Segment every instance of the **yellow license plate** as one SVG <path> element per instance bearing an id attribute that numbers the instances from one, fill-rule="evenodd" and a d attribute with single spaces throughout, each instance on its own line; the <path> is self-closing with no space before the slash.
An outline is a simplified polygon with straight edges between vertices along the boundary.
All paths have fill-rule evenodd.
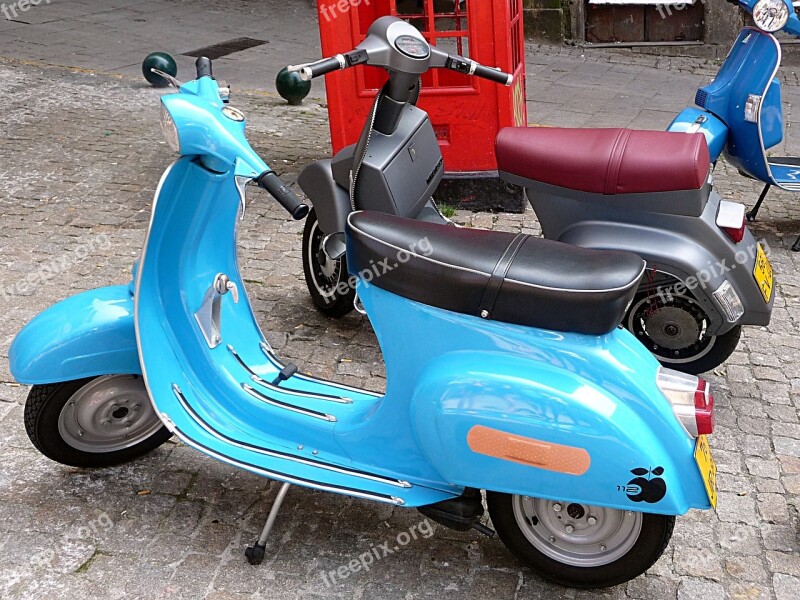
<path id="1" fill-rule="evenodd" d="M 764 298 L 765 302 L 769 303 L 773 289 L 773 269 L 760 243 L 757 245 L 757 252 L 753 274 L 755 279 Z"/>
<path id="2" fill-rule="evenodd" d="M 696 441 L 696 446 L 694 456 L 703 480 L 709 500 L 713 508 L 716 509 L 717 502 L 716 479 L 717 468 L 711 453 L 707 435 L 700 435 Z"/>

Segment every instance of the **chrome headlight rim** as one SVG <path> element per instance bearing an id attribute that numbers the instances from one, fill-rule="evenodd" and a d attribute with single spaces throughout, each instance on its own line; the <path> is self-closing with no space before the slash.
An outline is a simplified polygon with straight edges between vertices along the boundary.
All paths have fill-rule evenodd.
<path id="1" fill-rule="evenodd" d="M 180 138 L 177 127 L 167 107 L 162 102 L 161 107 L 160 126 L 166 142 L 173 151 L 180 153 Z"/>

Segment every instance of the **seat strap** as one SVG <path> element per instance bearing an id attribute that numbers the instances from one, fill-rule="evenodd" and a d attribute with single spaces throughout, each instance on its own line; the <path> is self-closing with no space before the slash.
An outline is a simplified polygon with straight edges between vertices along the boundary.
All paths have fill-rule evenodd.
<path id="1" fill-rule="evenodd" d="M 508 271 L 516 255 L 529 236 L 521 233 L 515 236 L 508 245 L 494 268 L 483 294 L 480 304 L 479 314 L 481 318 L 490 318 L 497 298 Z"/>

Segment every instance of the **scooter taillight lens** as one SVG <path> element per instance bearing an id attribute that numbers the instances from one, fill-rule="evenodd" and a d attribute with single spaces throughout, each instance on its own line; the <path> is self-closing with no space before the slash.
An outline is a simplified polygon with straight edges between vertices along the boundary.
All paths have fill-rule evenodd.
<path id="1" fill-rule="evenodd" d="M 694 376 L 661 367 L 658 372 L 656 382 L 658 387 L 670 402 L 674 413 L 689 435 L 695 438 L 701 435 L 712 434 L 714 425 L 714 400 L 707 382 Z"/>
<path id="2" fill-rule="evenodd" d="M 713 433 L 714 425 L 714 399 L 710 389 L 708 382 L 702 379 L 698 379 L 698 384 L 694 396 L 695 415 L 696 427 L 698 435 L 708 435 Z"/>
<path id="3" fill-rule="evenodd" d="M 721 229 L 727 234 L 730 239 L 736 243 L 741 242 L 744 236 L 745 231 L 746 227 L 744 223 L 738 228 L 721 227 Z"/>
<path id="4" fill-rule="evenodd" d="M 743 204 L 726 201 L 721 201 L 716 219 L 717 226 L 735 243 L 741 242 L 744 237 L 746 229 L 745 212 L 745 208 Z"/>

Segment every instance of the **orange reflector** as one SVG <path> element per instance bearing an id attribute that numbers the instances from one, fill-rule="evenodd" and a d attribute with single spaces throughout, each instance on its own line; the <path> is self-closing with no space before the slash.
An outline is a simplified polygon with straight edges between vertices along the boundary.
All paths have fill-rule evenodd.
<path id="1" fill-rule="evenodd" d="M 482 426 L 476 425 L 468 433 L 467 440 L 469 448 L 477 453 L 530 466 L 572 475 L 582 475 L 589 469 L 591 461 L 589 453 L 585 449 L 581 448 L 557 444 L 516 435 Z"/>

